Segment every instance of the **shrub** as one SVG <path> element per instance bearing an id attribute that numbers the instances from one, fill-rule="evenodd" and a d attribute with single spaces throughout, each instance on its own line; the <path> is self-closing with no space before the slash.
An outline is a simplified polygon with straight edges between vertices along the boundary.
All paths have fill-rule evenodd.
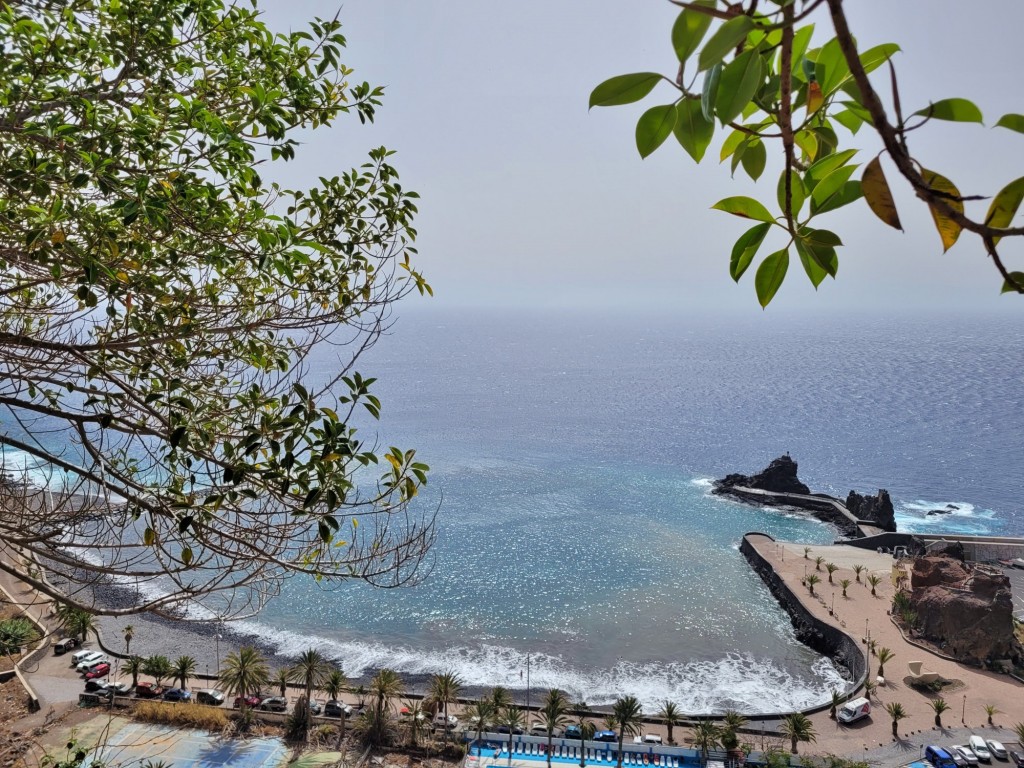
<path id="1" fill-rule="evenodd" d="M 180 705 L 164 702 L 140 702 L 134 709 L 135 718 L 154 723 L 203 729 L 210 731 L 221 731 L 229 724 L 229 714 L 220 708 L 198 705 L 186 704 Z"/>
<path id="2" fill-rule="evenodd" d="M 39 634 L 32 622 L 25 618 L 19 617 L 0 621 L 0 654 L 18 654 L 22 647 L 32 644 L 39 638 Z"/>

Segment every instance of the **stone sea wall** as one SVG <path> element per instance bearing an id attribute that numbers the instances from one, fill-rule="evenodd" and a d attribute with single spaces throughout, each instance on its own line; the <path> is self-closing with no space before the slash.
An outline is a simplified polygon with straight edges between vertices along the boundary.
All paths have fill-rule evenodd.
<path id="1" fill-rule="evenodd" d="M 798 639 L 812 649 L 831 658 L 836 664 L 846 670 L 852 682 L 852 686 L 848 693 L 859 690 L 865 681 L 867 665 L 864 653 L 856 639 L 839 629 L 815 617 L 785 583 L 772 567 L 756 550 L 747 538 L 751 536 L 761 536 L 770 541 L 774 540 L 769 535 L 758 533 L 748 533 L 743 538 L 740 549 L 756 573 L 760 576 L 774 596 L 790 616 Z"/>

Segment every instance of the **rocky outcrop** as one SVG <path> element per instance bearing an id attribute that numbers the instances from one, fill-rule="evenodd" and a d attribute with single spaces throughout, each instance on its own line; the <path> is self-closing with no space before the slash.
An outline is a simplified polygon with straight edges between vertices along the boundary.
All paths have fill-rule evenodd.
<path id="1" fill-rule="evenodd" d="M 880 489 L 875 497 L 865 496 L 851 490 L 846 501 L 846 506 L 854 516 L 861 520 L 868 521 L 888 532 L 896 532 L 896 526 L 893 506 L 888 490 Z"/>
<path id="2" fill-rule="evenodd" d="M 785 455 L 775 459 L 760 473 L 750 476 L 739 474 L 731 474 L 722 479 L 715 482 L 714 493 L 728 494 L 730 489 L 737 486 L 779 493 L 810 494 L 810 489 L 798 479 L 797 472 L 798 464 L 786 453 Z"/>
<path id="3" fill-rule="evenodd" d="M 1013 603 L 1009 579 L 999 571 L 986 566 L 962 562 L 947 556 L 928 556 L 915 559 L 912 575 L 911 607 L 917 614 L 916 631 L 957 660 L 978 665 L 1004 660 L 1024 661 L 1024 649 L 1014 635 Z"/>

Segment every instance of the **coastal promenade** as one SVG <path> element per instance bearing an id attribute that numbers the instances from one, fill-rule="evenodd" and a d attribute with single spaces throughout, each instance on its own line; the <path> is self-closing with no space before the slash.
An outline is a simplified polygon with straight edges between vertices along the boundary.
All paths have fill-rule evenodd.
<path id="1" fill-rule="evenodd" d="M 872 697 L 873 709 L 872 717 L 844 727 L 829 718 L 828 709 L 810 716 L 817 734 L 817 742 L 801 750 L 810 753 L 831 753 L 851 756 L 892 743 L 891 720 L 883 707 L 890 702 L 899 702 L 909 716 L 899 724 L 900 745 L 913 760 L 925 744 L 951 744 L 952 734 L 936 728 L 930 701 L 938 695 L 919 691 L 907 684 L 909 661 L 924 661 L 924 668 L 956 682 L 942 693 L 950 708 L 943 716 L 943 725 L 965 727 L 988 738 L 1001 731 L 987 727 L 985 705 L 993 705 L 1001 712 L 993 718 L 996 726 L 1008 726 L 1024 720 L 1024 686 L 1010 677 L 947 660 L 908 642 L 887 615 L 895 589 L 891 579 L 893 560 L 892 556 L 845 545 L 811 546 L 805 558 L 805 545 L 775 541 L 765 534 L 749 534 L 744 538 L 814 618 L 849 635 L 865 649 L 868 637 L 896 654 L 884 667 L 885 678 Z M 827 571 L 816 571 L 815 558 L 820 556 L 839 567 L 829 584 Z M 821 579 L 813 596 L 803 582 L 805 576 L 814 573 Z M 878 674 L 878 659 L 868 656 L 868 679 L 875 680 Z M 882 579 L 873 597 L 865 577 L 874 573 Z M 853 565 L 863 565 L 868 569 L 856 583 Z M 844 599 L 839 581 L 849 579 L 851 583 Z"/>

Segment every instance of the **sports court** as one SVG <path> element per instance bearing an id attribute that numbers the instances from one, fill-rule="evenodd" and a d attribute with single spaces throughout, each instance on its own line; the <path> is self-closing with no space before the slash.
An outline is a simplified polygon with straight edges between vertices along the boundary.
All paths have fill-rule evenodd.
<path id="1" fill-rule="evenodd" d="M 90 757 L 85 766 L 92 766 L 94 762 L 110 766 L 141 766 L 143 761 L 160 762 L 172 768 L 218 768 L 225 765 L 234 768 L 274 768 L 285 763 L 287 751 L 281 740 L 272 738 L 240 739 L 224 739 L 198 731 L 179 729 L 158 725 L 130 723 L 109 738 L 106 745 Z"/>

